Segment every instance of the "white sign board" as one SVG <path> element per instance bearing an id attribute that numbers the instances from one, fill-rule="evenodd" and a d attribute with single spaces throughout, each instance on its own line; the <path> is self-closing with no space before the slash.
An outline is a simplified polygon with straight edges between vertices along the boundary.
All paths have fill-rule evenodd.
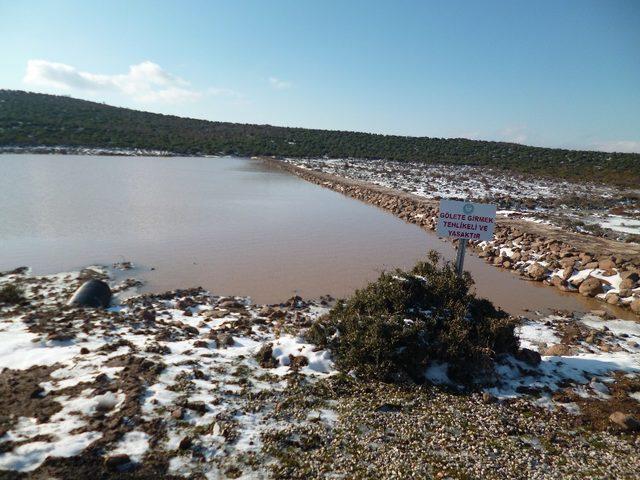
<path id="1" fill-rule="evenodd" d="M 438 236 L 480 241 L 493 239 L 496 211 L 496 205 L 482 204 L 441 199 L 440 203 L 440 209 L 438 217 L 437 232 Z"/>

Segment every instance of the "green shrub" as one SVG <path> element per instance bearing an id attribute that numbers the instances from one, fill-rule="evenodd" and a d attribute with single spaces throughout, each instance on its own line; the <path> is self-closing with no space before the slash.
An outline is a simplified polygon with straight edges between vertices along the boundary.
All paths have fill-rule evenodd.
<path id="1" fill-rule="evenodd" d="M 13 283 L 9 283 L 0 288 L 0 304 L 4 303 L 7 304 L 18 304 L 24 301 L 25 299 L 23 290 Z"/>
<path id="2" fill-rule="evenodd" d="M 493 360 L 497 354 L 515 352 L 519 345 L 514 333 L 515 321 L 502 311 L 497 309 L 488 300 L 476 298 L 470 291 L 473 281 L 467 271 L 461 278 L 456 274 L 453 265 L 448 262 L 441 265 L 437 252 L 430 252 L 428 260 L 419 263 L 409 272 L 400 271 L 382 273 L 377 281 L 358 291 L 348 300 L 339 302 L 328 314 L 320 319 L 307 332 L 307 340 L 332 350 L 338 368 L 344 372 L 354 371 L 360 377 L 385 381 L 400 381 L 408 377 L 417 382 L 423 382 L 425 369 L 434 361 L 447 362 L 450 378 L 466 383 L 478 382 L 493 370 Z"/>

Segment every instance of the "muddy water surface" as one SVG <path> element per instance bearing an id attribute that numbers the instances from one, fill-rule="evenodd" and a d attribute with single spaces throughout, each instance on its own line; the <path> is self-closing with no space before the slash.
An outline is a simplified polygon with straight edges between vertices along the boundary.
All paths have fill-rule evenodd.
<path id="1" fill-rule="evenodd" d="M 155 291 L 200 285 L 217 294 L 249 295 L 257 303 L 282 301 L 296 292 L 308 298 L 328 294 L 344 296 L 375 278 L 382 269 L 409 267 L 433 247 L 451 259 L 455 252 L 450 244 L 379 209 L 322 188 L 254 160 L 239 158 L 185 158 L 24 155 L 0 155 L 0 271 L 26 264 L 41 274 L 80 268 L 89 264 L 106 264 L 129 259 L 141 267 L 133 274 L 147 280 L 146 290 Z M 523 309 L 544 310 L 551 308 L 582 310 L 602 308 L 602 304 L 520 280 L 510 273 L 489 266 L 480 259 L 468 256 L 466 266 L 477 280 L 477 291 L 513 313 L 521 313 Z"/>

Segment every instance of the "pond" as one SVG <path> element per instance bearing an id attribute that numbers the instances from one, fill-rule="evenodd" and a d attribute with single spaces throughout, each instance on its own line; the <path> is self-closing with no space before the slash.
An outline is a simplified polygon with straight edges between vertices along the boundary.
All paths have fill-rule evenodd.
<path id="1" fill-rule="evenodd" d="M 253 159 L 230 157 L 144 157 L 7 154 L 0 156 L 0 188 L 2 204 L 0 211 L 0 271 L 28 264 L 37 275 L 72 270 L 92 264 L 107 264 L 128 259 L 139 267 L 132 275 L 143 278 L 148 292 L 200 285 L 218 295 L 248 295 L 257 303 L 277 303 L 297 294 L 312 299 L 324 294 L 344 297 L 374 278 L 384 269 L 410 267 L 430 249 L 436 249 L 452 260 L 455 254 L 452 245 L 383 211 L 305 181 Z M 491 267 L 478 258 L 467 257 L 466 266 L 477 280 L 477 291 L 515 314 L 525 309 L 564 308 L 578 310 L 602 308 L 599 303 L 522 281 L 510 273 Z"/>

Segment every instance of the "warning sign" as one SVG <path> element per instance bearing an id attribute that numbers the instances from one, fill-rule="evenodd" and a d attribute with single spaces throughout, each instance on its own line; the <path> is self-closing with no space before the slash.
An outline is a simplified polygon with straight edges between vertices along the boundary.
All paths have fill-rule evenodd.
<path id="1" fill-rule="evenodd" d="M 440 209 L 438 219 L 437 232 L 438 236 L 480 241 L 487 240 L 493 239 L 496 211 L 496 206 L 488 204 L 480 204 L 460 201 L 446 200 L 444 199 L 440 201 Z"/>

